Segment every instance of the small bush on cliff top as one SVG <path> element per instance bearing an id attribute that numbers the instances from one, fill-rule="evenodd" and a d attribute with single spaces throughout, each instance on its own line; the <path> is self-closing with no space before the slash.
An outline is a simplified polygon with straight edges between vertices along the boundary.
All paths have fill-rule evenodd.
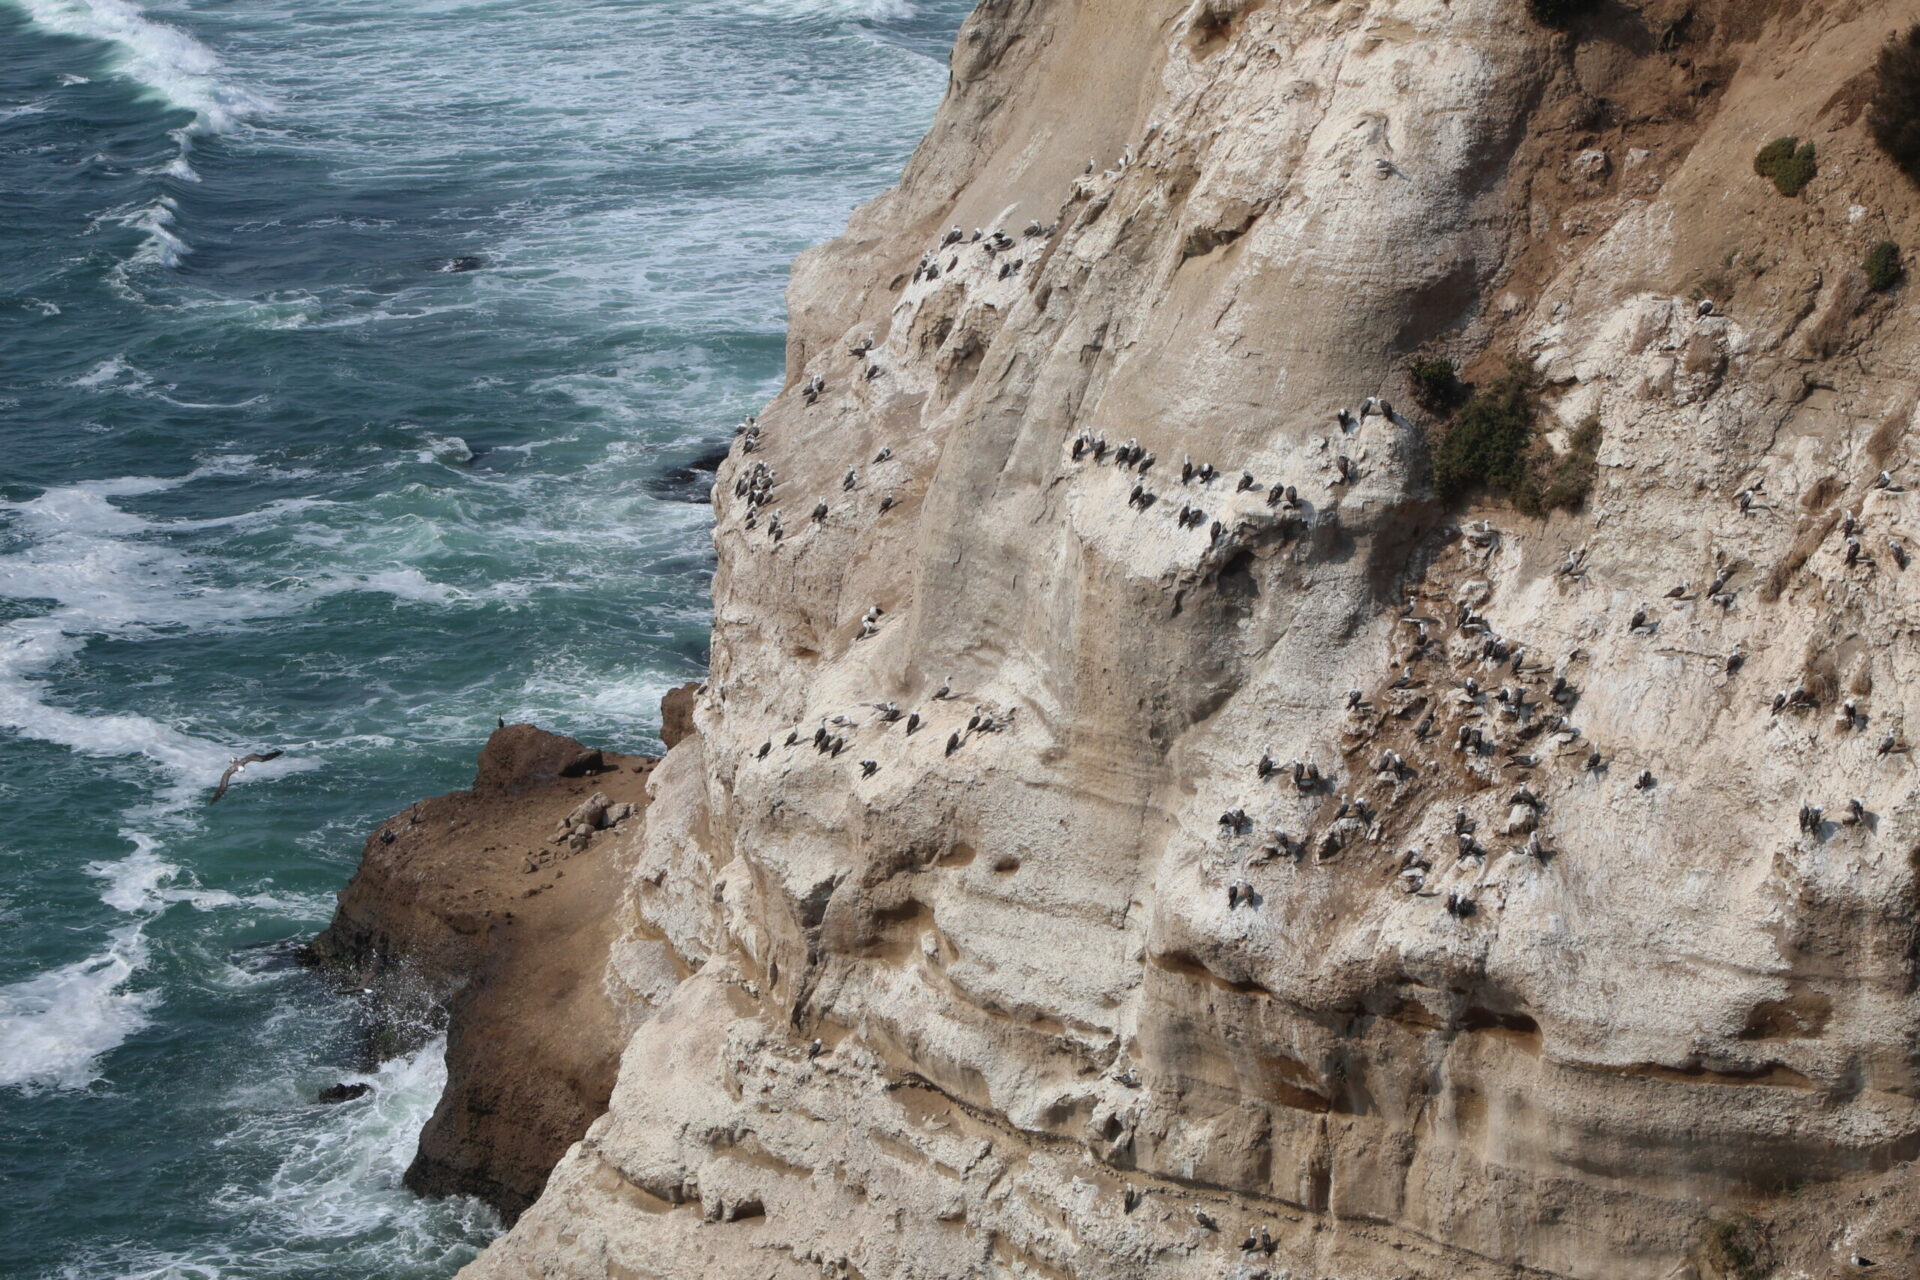
<path id="1" fill-rule="evenodd" d="M 1451 501 L 1482 487 L 1512 495 L 1528 485 L 1527 454 L 1533 438 L 1536 398 L 1532 373 L 1516 362 L 1507 373 L 1470 399 L 1433 450 L 1433 485 L 1441 498 Z"/>
<path id="2" fill-rule="evenodd" d="M 1872 246 L 1865 263 L 1865 270 L 1870 288 L 1876 292 L 1884 292 L 1893 287 L 1905 274 L 1898 245 L 1890 241 L 1882 241 Z"/>
<path id="3" fill-rule="evenodd" d="M 1782 196 L 1797 196 L 1817 173 L 1816 151 L 1813 143 L 1800 144 L 1796 136 L 1778 138 L 1761 149 L 1754 161 L 1755 172 L 1772 180 Z"/>
<path id="4" fill-rule="evenodd" d="M 1894 37 L 1881 49 L 1876 66 L 1876 87 L 1869 106 L 1868 127 L 1875 141 L 1901 170 L 1920 181 L 1920 24 Z"/>
<path id="5" fill-rule="evenodd" d="M 1407 370 L 1416 403 L 1429 413 L 1444 415 L 1452 411 L 1463 397 L 1464 389 L 1458 378 L 1456 367 L 1451 360 L 1441 357 L 1422 357 L 1414 360 Z"/>

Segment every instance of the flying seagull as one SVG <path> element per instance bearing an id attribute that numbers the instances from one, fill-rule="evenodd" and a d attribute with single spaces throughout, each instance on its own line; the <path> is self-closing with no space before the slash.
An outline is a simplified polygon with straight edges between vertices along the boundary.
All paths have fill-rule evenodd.
<path id="1" fill-rule="evenodd" d="M 244 771 L 249 764 L 274 760 L 285 753 L 277 749 L 267 752 L 258 752 L 232 759 L 229 765 L 222 775 L 216 788 L 208 803 L 216 803 L 224 796 L 234 776 Z"/>

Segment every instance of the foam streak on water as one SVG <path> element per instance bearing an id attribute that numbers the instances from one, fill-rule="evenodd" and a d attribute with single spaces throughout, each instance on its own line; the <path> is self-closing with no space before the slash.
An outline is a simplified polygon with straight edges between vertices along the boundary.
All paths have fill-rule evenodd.
<path id="1" fill-rule="evenodd" d="M 664 478 L 710 452 L 780 384 L 786 262 L 892 180 L 936 106 L 961 0 L 0 0 L 0 352 L 0 895 L 0 1276 L 284 1280 L 440 1280 L 498 1228 L 472 1201 L 418 1202 L 399 1183 L 443 1078 L 439 1047 L 362 1071 L 360 997 L 331 989 L 276 944 L 317 932 L 372 825 L 413 799 L 463 786 L 494 717 L 538 722 L 621 751 L 657 750 L 659 695 L 704 670 L 711 552 L 702 482 Z M 285 755 L 241 774 L 219 805 L 206 801 L 229 757 L 270 746 Z M 364 1099 L 322 1107 L 316 1091 L 346 1079 L 373 1086 Z"/>

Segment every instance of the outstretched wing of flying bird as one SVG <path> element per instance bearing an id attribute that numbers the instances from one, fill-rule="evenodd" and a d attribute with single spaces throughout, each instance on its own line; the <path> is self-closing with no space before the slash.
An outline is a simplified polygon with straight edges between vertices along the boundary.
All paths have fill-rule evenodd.
<path id="1" fill-rule="evenodd" d="M 223 773 L 208 804 L 216 803 L 224 796 L 234 775 L 244 770 L 248 764 L 270 761 L 281 756 L 285 753 L 278 749 L 267 752 L 258 752 L 234 759 Z"/>

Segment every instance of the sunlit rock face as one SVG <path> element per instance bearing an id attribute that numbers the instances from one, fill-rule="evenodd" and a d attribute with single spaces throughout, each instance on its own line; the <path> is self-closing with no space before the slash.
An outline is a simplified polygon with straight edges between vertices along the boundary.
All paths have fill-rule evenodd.
<path id="1" fill-rule="evenodd" d="M 632 1030 L 610 1109 L 471 1276 L 1474 1276 L 1534 1271 L 1607 1279 L 1908 1265 L 1920 1118 L 1914 1102 L 1913 614 L 1915 325 L 1899 294 L 1871 294 L 1859 269 L 1870 243 L 1914 235 L 1915 190 L 1874 151 L 1859 117 L 1875 51 L 1915 5 L 1613 4 L 1558 33 L 1516 0 L 1194 3 L 1153 0 L 986 0 L 959 38 L 948 101 L 899 185 L 795 266 L 788 384 L 718 472 L 713 668 L 689 733 L 655 771 L 606 979 Z M 1546 448 L 1597 422 L 1598 464 L 1585 507 L 1544 517 L 1438 501 L 1427 480 L 1438 419 L 1417 406 L 1403 375 L 1416 349 L 1447 353 L 1484 389 L 1517 359 L 1537 378 Z M 1821 177 L 1792 200 L 1752 173 L 1753 151 L 1786 133 L 1819 139 Z"/>

